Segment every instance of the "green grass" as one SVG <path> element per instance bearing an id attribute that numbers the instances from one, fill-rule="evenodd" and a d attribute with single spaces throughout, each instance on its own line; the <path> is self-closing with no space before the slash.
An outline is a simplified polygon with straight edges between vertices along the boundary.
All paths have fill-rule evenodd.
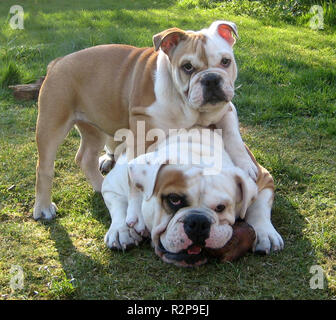
<path id="1" fill-rule="evenodd" d="M 205 8 L 192 6 L 188 9 L 173 1 L 88 1 L 49 1 L 29 0 L 22 2 L 25 12 L 25 30 L 12 30 L 8 27 L 10 6 L 17 1 L 0 1 L 0 267 L 0 299 L 239 299 L 336 299 L 336 162 L 336 51 L 336 38 L 333 30 L 313 31 L 307 27 L 274 20 L 237 15 L 221 7 Z M 286 242 L 284 251 L 268 256 L 248 255 L 233 263 L 221 264 L 215 261 L 196 269 L 182 269 L 164 263 L 157 258 L 148 243 L 126 253 L 112 252 L 106 248 L 103 239 L 109 225 L 109 216 L 100 195 L 94 193 L 73 159 L 79 144 L 79 135 L 73 130 L 60 148 L 57 156 L 53 198 L 59 208 L 57 219 L 51 222 L 35 222 L 32 218 L 36 161 L 37 157 L 34 133 L 37 113 L 36 102 L 19 102 L 14 100 L 6 86 L 16 80 L 28 83 L 45 74 L 47 63 L 56 57 L 96 44 L 116 42 L 150 47 L 152 35 L 171 26 L 189 29 L 199 29 L 209 25 L 215 18 L 235 21 L 239 29 L 240 38 L 235 49 L 239 70 L 237 86 L 241 85 L 234 100 L 239 113 L 243 137 L 260 162 L 273 174 L 277 188 L 272 220 Z M 324 269 L 325 285 L 323 290 L 309 288 L 311 265 L 320 265 Z M 21 265 L 25 274 L 23 290 L 10 291 L 11 265 Z"/>
<path id="2" fill-rule="evenodd" d="M 3 88 L 7 88 L 10 85 L 16 84 L 20 83 L 21 79 L 20 72 L 19 68 L 13 63 L 15 62 L 11 62 L 9 63 L 8 63 L 7 67 L 3 72 L 0 82 Z"/>

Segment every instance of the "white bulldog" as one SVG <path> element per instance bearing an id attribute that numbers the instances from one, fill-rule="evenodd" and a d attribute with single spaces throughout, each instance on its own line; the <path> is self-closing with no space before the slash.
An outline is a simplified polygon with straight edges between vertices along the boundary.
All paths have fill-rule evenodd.
<path id="1" fill-rule="evenodd" d="M 204 139 L 205 135 L 196 133 L 206 129 L 196 128 L 193 132 L 181 130 L 157 145 L 156 149 L 127 163 L 125 155 L 118 160 L 114 168 L 106 177 L 102 186 L 102 195 L 111 215 L 112 223 L 105 237 L 105 242 L 109 248 L 124 249 L 140 242 L 142 237 L 132 228 L 127 225 L 127 213 L 130 185 L 135 186 L 141 193 L 141 199 L 137 214 L 137 223 L 144 224 L 151 238 L 156 254 L 166 262 L 182 266 L 191 266 L 203 264 L 207 261 L 206 249 L 223 248 L 232 236 L 232 226 L 238 217 L 243 219 L 255 229 L 256 237 L 253 249 L 267 253 L 282 249 L 284 245 L 283 240 L 271 223 L 271 210 L 274 193 L 273 177 L 263 168 L 257 164 L 252 154 L 248 151 L 252 160 L 258 167 L 258 178 L 256 183 L 242 170 L 236 166 L 224 148 L 221 137 L 217 132 L 211 131 L 210 139 Z"/>

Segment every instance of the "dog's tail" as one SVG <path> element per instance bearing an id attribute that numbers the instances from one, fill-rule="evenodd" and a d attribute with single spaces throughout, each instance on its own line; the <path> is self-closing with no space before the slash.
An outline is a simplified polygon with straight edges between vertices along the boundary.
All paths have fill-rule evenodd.
<path id="1" fill-rule="evenodd" d="M 55 59 L 50 62 L 47 67 L 47 71 L 46 75 L 48 75 L 48 74 L 51 70 L 57 63 L 59 61 L 64 57 L 59 57 Z M 37 80 L 36 84 L 39 84 L 40 86 L 41 87 L 44 80 L 46 76 L 45 76 L 41 77 L 41 78 Z"/>
<path id="2" fill-rule="evenodd" d="M 57 62 L 61 60 L 63 57 L 59 57 L 55 59 L 50 62 L 47 67 L 47 75 L 51 70 L 54 66 L 55 66 Z"/>
<path id="3" fill-rule="evenodd" d="M 38 90 L 37 94 L 38 96 L 39 90 L 40 90 L 43 83 L 45 79 L 48 74 L 57 63 L 59 61 L 64 57 L 58 57 L 50 62 L 47 67 L 47 71 L 46 76 L 41 77 L 34 83 L 39 87 L 35 88 Z"/>

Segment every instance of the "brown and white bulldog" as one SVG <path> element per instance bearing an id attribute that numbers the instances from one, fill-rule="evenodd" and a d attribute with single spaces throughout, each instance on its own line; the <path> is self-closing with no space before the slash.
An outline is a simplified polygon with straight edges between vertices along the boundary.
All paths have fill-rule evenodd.
<path id="1" fill-rule="evenodd" d="M 52 219 L 56 213 L 56 205 L 51 202 L 52 181 L 54 173 L 54 164 L 57 149 L 72 127 L 76 126 L 80 133 L 81 143 L 75 159 L 96 191 L 100 191 L 103 180 L 103 176 L 99 170 L 99 155 L 105 145 L 111 154 L 115 153 L 121 139 L 114 139 L 120 129 L 130 129 L 134 137 L 137 133 L 137 126 L 140 120 L 145 122 L 144 135 L 138 136 L 128 143 L 129 158 L 134 157 L 145 152 L 152 141 L 146 141 L 146 132 L 152 128 L 160 128 L 166 132 L 172 128 L 190 128 L 196 125 L 205 126 L 215 124 L 217 128 L 222 128 L 226 149 L 235 165 L 256 180 L 257 168 L 247 153 L 240 135 L 237 115 L 234 105 L 230 102 L 234 95 L 234 83 L 237 76 L 237 71 L 233 50 L 237 29 L 234 23 L 226 21 L 215 21 L 209 28 L 194 32 L 171 28 L 153 36 L 154 48 L 138 48 L 130 46 L 113 44 L 96 46 L 76 52 L 55 60 L 49 65 L 47 74 L 40 91 L 38 102 L 38 113 L 36 136 L 39 157 L 36 172 L 36 196 L 33 217 L 37 219 Z M 101 168 L 108 167 L 112 160 L 109 156 L 104 156 L 100 163 Z"/>
<path id="2" fill-rule="evenodd" d="M 105 237 L 105 242 L 109 248 L 124 249 L 141 241 L 141 236 L 132 228 L 127 225 L 127 217 L 128 197 L 132 184 L 138 188 L 142 194 L 138 215 L 139 221 L 143 221 L 150 235 L 156 254 L 166 262 L 182 266 L 200 265 L 206 262 L 208 257 L 207 252 L 223 248 L 232 237 L 232 227 L 238 218 L 243 219 L 255 229 L 256 237 L 254 251 L 270 252 L 283 249 L 283 240 L 271 223 L 271 210 L 274 193 L 273 179 L 267 170 L 257 164 L 252 154 L 249 153 L 252 161 L 258 166 L 258 178 L 256 183 L 246 173 L 235 165 L 223 146 L 222 139 L 217 133 L 212 131 L 212 139 L 205 139 L 206 135 L 200 135 L 195 132 L 181 131 L 171 135 L 157 146 L 154 151 L 142 155 L 127 163 L 126 156 L 120 157 L 115 166 L 105 178 L 102 188 L 102 194 L 111 216 L 112 223 Z"/>

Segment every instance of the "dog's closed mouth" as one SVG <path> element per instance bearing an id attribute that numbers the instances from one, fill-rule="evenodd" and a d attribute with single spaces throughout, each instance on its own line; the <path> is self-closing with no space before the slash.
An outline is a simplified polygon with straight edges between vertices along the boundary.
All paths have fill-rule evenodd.
<path id="1" fill-rule="evenodd" d="M 206 104 L 209 103 L 213 105 L 217 104 L 219 102 L 229 102 L 228 98 L 227 97 L 224 92 L 220 90 L 217 91 L 207 92 L 204 93 L 204 103 L 202 104 Z"/>

